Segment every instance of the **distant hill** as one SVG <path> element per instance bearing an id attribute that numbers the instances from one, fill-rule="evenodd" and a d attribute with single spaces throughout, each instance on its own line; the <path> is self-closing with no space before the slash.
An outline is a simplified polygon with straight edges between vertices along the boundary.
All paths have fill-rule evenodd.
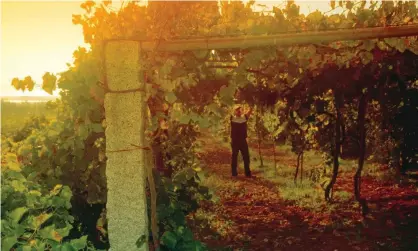
<path id="1" fill-rule="evenodd" d="M 15 102 L 45 102 L 53 100 L 55 100 L 60 97 L 54 96 L 0 96 L 0 98 L 2 101 Z"/>

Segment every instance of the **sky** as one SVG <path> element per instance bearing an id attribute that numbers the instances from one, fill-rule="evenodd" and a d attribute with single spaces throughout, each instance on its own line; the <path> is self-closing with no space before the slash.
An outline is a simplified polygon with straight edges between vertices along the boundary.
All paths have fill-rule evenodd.
<path id="1" fill-rule="evenodd" d="M 0 96 L 44 96 L 49 95 L 40 88 L 42 81 L 42 77 L 45 72 L 50 72 L 55 74 L 66 70 L 66 64 L 72 62 L 72 55 L 78 46 L 86 47 L 87 46 L 84 42 L 81 25 L 72 25 L 72 14 L 82 14 L 83 10 L 79 7 L 82 1 L 38 1 L 30 0 L 26 1 L 18 0 L 1 0 L 1 21 L 0 66 L 1 70 L 0 75 Z M 306 14 L 317 9 L 321 11 L 326 11 L 330 9 L 328 0 L 305 1 L 295 1 L 301 8 L 301 12 Z M 20 80 L 29 75 L 32 77 L 38 86 L 31 92 L 24 92 L 15 90 L 11 85 L 11 80 L 17 76 Z M 270 6 L 282 3 L 284 0 L 270 1 L 255 1 Z"/>
<path id="2" fill-rule="evenodd" d="M 21 79 L 30 74 L 37 84 L 41 84 L 43 74 L 47 71 L 55 73 L 66 70 L 66 63 L 72 62 L 72 52 L 79 46 L 85 46 L 82 34 L 82 28 L 72 24 L 72 13 L 83 13 L 79 6 L 82 2 L 68 1 L 45 2 L 1 1 L 1 96 L 25 95 L 30 96 L 49 95 L 40 89 L 25 93 L 16 91 L 11 85 L 11 80 L 15 77 Z"/>

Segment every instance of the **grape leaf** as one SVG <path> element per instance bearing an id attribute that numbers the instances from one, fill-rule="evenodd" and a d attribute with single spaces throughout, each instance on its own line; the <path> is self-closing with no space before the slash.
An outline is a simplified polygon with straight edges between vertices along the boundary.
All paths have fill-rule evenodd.
<path id="1" fill-rule="evenodd" d="M 178 238 L 176 234 L 170 231 L 166 231 L 162 236 L 161 238 L 161 242 L 170 249 L 175 249 L 177 242 L 177 238 Z"/>
<path id="2" fill-rule="evenodd" d="M 48 72 L 47 72 L 42 76 L 43 80 L 42 89 L 46 91 L 48 93 L 52 95 L 54 90 L 56 89 L 56 87 L 57 77 L 54 75 Z"/>
<path id="3" fill-rule="evenodd" d="M 202 118 L 198 120 L 198 123 L 201 128 L 209 128 L 210 124 L 209 120 L 206 118 Z"/>
<path id="4" fill-rule="evenodd" d="M 13 221 L 11 222 L 17 223 L 21 220 L 22 216 L 28 211 L 28 208 L 26 207 L 20 207 L 13 210 L 13 211 L 8 214 L 9 218 Z"/>
<path id="5" fill-rule="evenodd" d="M 7 153 L 5 157 L 6 162 L 9 169 L 14 171 L 19 172 L 21 171 L 20 164 L 18 163 L 16 154 L 11 153 Z"/>
<path id="6" fill-rule="evenodd" d="M 87 243 L 87 236 L 83 236 L 78 239 L 74 239 L 70 241 L 71 246 L 75 249 L 77 250 L 84 249 L 86 247 Z"/>
<path id="7" fill-rule="evenodd" d="M 370 63 L 373 59 L 373 54 L 367 51 L 362 53 L 361 52 L 360 58 L 361 56 L 362 63 L 366 65 L 366 64 Z"/>
<path id="8" fill-rule="evenodd" d="M 11 85 L 16 89 L 18 90 L 22 89 L 21 86 L 21 81 L 17 78 L 13 78 L 12 81 Z"/>
<path id="9" fill-rule="evenodd" d="M 1 244 L 2 244 L 1 247 L 2 245 L 2 250 L 11 250 L 14 245 L 18 242 L 17 240 L 17 236 L 9 236 L 5 237 L 2 237 Z"/>
<path id="10" fill-rule="evenodd" d="M 35 83 L 30 76 L 28 76 L 23 80 L 23 85 L 25 90 L 26 89 L 30 91 L 32 91 L 35 85 Z"/>
<path id="11" fill-rule="evenodd" d="M 173 104 L 177 99 L 176 95 L 172 92 L 169 92 L 165 94 L 165 99 L 168 103 Z"/>
<path id="12" fill-rule="evenodd" d="M 188 114 L 180 116 L 179 121 L 179 123 L 184 124 L 188 124 L 190 121 L 190 116 Z"/>
<path id="13" fill-rule="evenodd" d="M 315 24 L 317 24 L 322 20 L 323 16 L 321 12 L 317 10 L 316 11 L 309 14 L 306 18 L 308 20 L 312 23 Z"/>
<path id="14" fill-rule="evenodd" d="M 11 184 L 11 185 L 17 193 L 18 192 L 24 192 L 26 190 L 26 186 L 20 181 L 16 180 L 13 180 Z"/>
<path id="15" fill-rule="evenodd" d="M 92 129 L 93 132 L 98 133 L 105 131 L 103 129 L 103 127 L 101 123 L 94 123 L 90 125 Z"/>
<path id="16" fill-rule="evenodd" d="M 52 214 L 43 213 L 37 216 L 32 218 L 30 223 L 33 229 L 37 229 L 38 228 L 46 221 L 51 217 L 52 217 Z"/>

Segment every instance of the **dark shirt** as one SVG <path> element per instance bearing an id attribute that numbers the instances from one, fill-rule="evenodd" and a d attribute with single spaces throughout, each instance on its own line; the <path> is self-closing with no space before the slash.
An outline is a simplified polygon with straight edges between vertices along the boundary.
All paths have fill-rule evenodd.
<path id="1" fill-rule="evenodd" d="M 242 142 L 246 140 L 247 136 L 247 125 L 248 115 L 243 116 L 245 117 L 232 117 L 232 115 L 230 119 L 231 121 L 231 138 L 232 142 Z"/>

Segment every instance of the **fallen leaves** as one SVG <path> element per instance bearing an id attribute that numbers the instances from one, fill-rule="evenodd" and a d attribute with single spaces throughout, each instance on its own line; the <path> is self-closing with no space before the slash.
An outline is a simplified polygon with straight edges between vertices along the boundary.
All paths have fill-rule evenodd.
<path id="1" fill-rule="evenodd" d="M 397 246 L 396 242 L 387 235 L 388 231 L 396 229 L 401 225 L 418 218 L 418 210 L 413 211 L 413 207 L 418 208 L 418 199 L 412 199 L 418 194 L 416 188 L 395 186 L 366 177 L 362 178 L 362 195 L 369 201 L 385 201 L 378 204 L 370 204 L 373 212 L 367 218 L 363 218 L 360 212 L 358 203 L 350 196 L 345 200 L 340 200 L 331 206 L 324 203 L 320 211 L 315 212 L 283 200 L 277 190 L 276 185 L 267 180 L 260 178 L 254 180 L 241 177 L 231 178 L 230 169 L 230 150 L 217 143 L 211 143 L 213 139 L 205 139 L 205 151 L 199 154 L 201 159 L 206 165 L 206 171 L 217 180 L 216 193 L 220 203 L 205 207 L 209 211 L 215 213 L 218 217 L 233 222 L 226 232 L 221 221 L 213 225 L 215 231 L 221 231 L 226 233 L 217 241 L 217 245 L 234 249 L 257 250 L 314 250 L 336 250 L 340 251 L 357 250 L 374 250 L 376 240 L 380 240 L 384 243 L 391 243 L 392 248 Z M 334 191 L 345 191 L 352 194 L 352 181 L 353 173 L 345 172 L 339 176 Z M 293 164 L 294 160 L 284 152 L 278 152 L 277 156 L 285 163 Z M 261 150 L 270 158 L 269 146 Z M 398 233 L 406 238 L 411 235 L 411 231 L 404 233 Z"/>

